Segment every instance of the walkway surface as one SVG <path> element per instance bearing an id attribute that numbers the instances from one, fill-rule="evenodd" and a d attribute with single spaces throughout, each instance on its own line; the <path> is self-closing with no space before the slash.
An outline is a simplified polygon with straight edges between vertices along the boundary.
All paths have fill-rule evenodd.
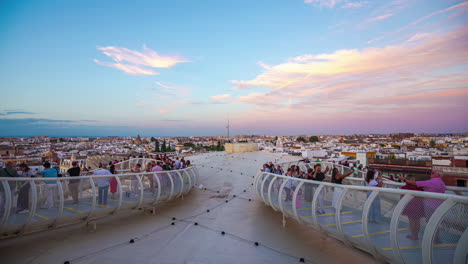
<path id="1" fill-rule="evenodd" d="M 195 188 L 185 197 L 164 204 L 157 208 L 156 216 L 146 212 L 135 211 L 100 220 L 97 224 L 97 230 L 93 232 L 83 225 L 78 225 L 0 241 L 0 255 L 3 263 L 63 263 L 68 260 L 72 263 L 297 263 L 303 257 L 306 263 L 377 263 L 371 256 L 361 251 L 347 247 L 343 243 L 323 235 L 289 218 L 284 229 L 282 223 L 282 214 L 265 205 L 261 199 L 256 196 L 252 185 L 253 177 L 264 162 L 270 161 L 277 162 L 288 161 L 288 157 L 283 158 L 262 152 L 231 154 L 222 152 L 202 154 L 188 158 L 199 168 L 199 184 L 204 184 L 202 189 Z M 73 210 L 86 210 L 86 204 L 81 207 L 69 207 Z M 324 215 L 321 221 L 327 221 L 328 216 Z M 344 215 L 352 217 L 345 209 Z M 303 216 L 309 216 L 305 208 Z"/>

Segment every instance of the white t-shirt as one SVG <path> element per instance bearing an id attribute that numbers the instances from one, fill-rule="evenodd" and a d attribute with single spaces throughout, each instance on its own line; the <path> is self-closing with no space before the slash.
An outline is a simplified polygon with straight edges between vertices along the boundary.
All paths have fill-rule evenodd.
<path id="1" fill-rule="evenodd" d="M 109 186 L 110 177 L 101 177 L 96 179 L 98 184 L 98 187 L 105 187 Z M 111 175 L 113 174 L 109 171 L 105 169 L 99 169 L 101 170 L 94 171 L 93 175 Z"/>
<path id="2" fill-rule="evenodd" d="M 372 187 L 376 187 L 379 183 L 374 179 L 369 182 L 370 183 L 365 182 L 366 186 Z"/>

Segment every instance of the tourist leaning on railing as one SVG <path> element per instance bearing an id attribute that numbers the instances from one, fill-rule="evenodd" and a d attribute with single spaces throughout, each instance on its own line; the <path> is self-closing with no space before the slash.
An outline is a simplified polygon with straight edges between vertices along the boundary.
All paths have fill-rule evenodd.
<path id="1" fill-rule="evenodd" d="M 423 199 L 419 197 L 415 197 L 410 201 L 408 202 L 403 211 L 402 215 L 407 216 L 409 221 L 410 229 L 411 234 L 405 236 L 409 239 L 414 240 L 419 240 L 420 220 L 424 215 L 424 208 Z M 422 191 L 423 189 L 419 187 L 407 183 L 406 185 L 400 188 L 406 190 L 418 191 Z M 412 182 L 416 179 L 413 177 L 408 177 L 407 180 Z"/>
<path id="2" fill-rule="evenodd" d="M 18 182 L 18 196 L 17 209 L 16 213 L 28 213 L 29 211 L 29 196 L 30 184 L 27 180 L 23 182 Z M 21 177 L 29 178 L 34 177 L 34 174 L 32 170 L 24 163 L 23 163 L 19 165 L 21 172 L 20 178 Z"/>
<path id="3" fill-rule="evenodd" d="M 98 193 L 98 203 L 102 205 L 106 205 L 107 204 L 107 200 L 109 185 L 110 180 L 109 177 L 99 177 L 98 179 L 97 177 Z M 94 171 L 93 175 L 112 175 L 112 173 L 111 172 L 107 170 L 105 166 L 102 166 L 102 168 L 96 171 Z"/>
<path id="4" fill-rule="evenodd" d="M 56 202 L 56 194 L 58 190 L 57 180 L 48 180 L 50 181 L 45 181 L 46 187 L 47 198 L 45 206 L 42 206 L 41 209 L 49 209 L 53 207 Z M 48 161 L 43 164 L 44 170 L 39 171 L 39 173 L 44 176 L 42 177 L 49 178 L 57 178 L 58 176 L 58 172 L 56 169 L 52 168 L 51 169 L 51 165 Z"/>
<path id="5" fill-rule="evenodd" d="M 79 190 L 78 191 L 79 187 L 80 179 L 72 179 L 74 180 L 69 180 L 69 182 L 68 186 L 73 200 L 73 204 L 78 204 L 79 202 L 78 196 Z M 68 169 L 67 172 L 68 173 L 70 177 L 74 177 L 79 176 L 81 171 L 77 161 L 73 161 L 72 164 L 72 168 Z"/>
<path id="6" fill-rule="evenodd" d="M 342 184 L 343 179 L 344 179 L 354 173 L 354 171 L 350 171 L 349 173 L 345 174 L 341 174 L 340 175 L 339 170 L 336 166 L 332 171 L 331 182 L 337 184 Z M 332 201 L 332 206 L 336 208 L 336 205 L 339 198 L 343 190 L 343 189 L 338 187 L 334 187 L 334 189 Z"/>
<path id="7" fill-rule="evenodd" d="M 381 208 L 380 199 L 378 195 L 374 200 L 372 204 L 369 212 L 369 216 L 368 218 L 370 223 L 378 223 L 380 222 L 381 214 Z M 381 175 L 380 175 L 376 177 L 375 175 L 375 171 L 371 170 L 367 172 L 365 181 L 365 185 L 369 187 L 382 187 L 383 182 L 382 177 Z M 369 197 L 371 193 L 370 190 L 367 194 L 367 197 Z"/>

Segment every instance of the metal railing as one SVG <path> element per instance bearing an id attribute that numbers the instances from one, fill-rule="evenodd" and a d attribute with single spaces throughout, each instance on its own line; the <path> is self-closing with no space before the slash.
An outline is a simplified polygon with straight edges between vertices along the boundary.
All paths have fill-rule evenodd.
<path id="1" fill-rule="evenodd" d="M 351 175 L 345 178 L 343 181 L 344 184 L 353 185 L 364 186 L 364 180 L 366 176 L 366 172 L 358 170 Z M 355 169 L 342 165 L 330 162 L 320 162 L 323 171 L 328 167 L 330 168 L 328 172 L 325 176 L 330 179 L 333 168 L 338 168 L 341 174 L 349 173 Z M 286 171 L 286 169 L 292 165 L 299 166 L 302 171 L 307 171 L 308 168 L 313 168 L 314 164 L 318 164 L 314 162 L 310 163 L 305 163 L 302 161 L 293 161 L 291 162 L 281 163 L 282 168 Z M 464 196 L 468 196 L 468 187 L 446 186 L 446 194 L 454 194 Z M 389 180 L 384 178 L 383 187 L 388 188 L 392 188 L 399 189 L 406 184 Z"/>
<path id="2" fill-rule="evenodd" d="M 292 217 L 300 223 L 305 224 L 334 237 L 342 241 L 347 245 L 359 248 L 370 253 L 379 260 L 394 263 L 465 263 L 468 256 L 468 198 L 463 196 L 394 189 L 335 184 L 302 179 L 269 173 L 259 172 L 255 178 L 254 185 L 257 195 L 268 205 L 285 216 Z"/>
<path id="3" fill-rule="evenodd" d="M 0 178 L 0 234 L 4 237 L 19 235 L 82 222 L 88 222 L 117 213 L 120 211 L 149 208 L 153 209 L 159 203 L 183 196 L 188 193 L 197 182 L 198 172 L 195 166 L 180 170 L 118 174 L 101 176 L 95 175 L 72 177 L 44 178 Z M 109 181 L 110 191 L 107 195 L 108 199 L 104 199 L 106 191 L 104 187 L 101 196 L 98 184 L 101 180 Z M 20 199 L 26 199 L 27 211 L 15 212 Z M 72 182 L 77 184 L 78 198 L 78 203 L 74 203 Z M 27 190 L 18 190 L 18 186 L 25 182 L 29 183 Z M 51 199 L 53 204 L 46 200 Z"/>

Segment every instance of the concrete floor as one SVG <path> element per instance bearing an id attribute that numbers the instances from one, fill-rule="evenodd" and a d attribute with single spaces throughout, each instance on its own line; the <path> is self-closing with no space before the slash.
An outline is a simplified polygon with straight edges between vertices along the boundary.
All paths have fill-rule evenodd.
<path id="1" fill-rule="evenodd" d="M 251 184 L 254 176 L 265 161 L 282 162 L 288 159 L 261 152 L 234 154 L 220 153 L 203 154 L 188 158 L 199 168 L 200 176 L 198 184 L 203 184 L 208 190 L 194 188 L 188 196 L 159 206 L 156 215 L 137 211 L 98 220 L 96 232 L 91 231 L 82 224 L 6 240 L 0 241 L 0 258 L 2 263 L 63 263 L 68 260 L 72 263 L 268 263 L 299 263 L 300 258 L 304 258 L 306 263 L 377 263 L 369 254 L 348 247 L 335 239 L 324 236 L 310 228 L 304 226 L 289 218 L 284 229 L 282 223 L 282 215 L 264 204 L 255 194 Z M 254 242 L 258 242 L 260 246 L 255 246 Z M 129 242 L 134 238 L 134 243 Z"/>

